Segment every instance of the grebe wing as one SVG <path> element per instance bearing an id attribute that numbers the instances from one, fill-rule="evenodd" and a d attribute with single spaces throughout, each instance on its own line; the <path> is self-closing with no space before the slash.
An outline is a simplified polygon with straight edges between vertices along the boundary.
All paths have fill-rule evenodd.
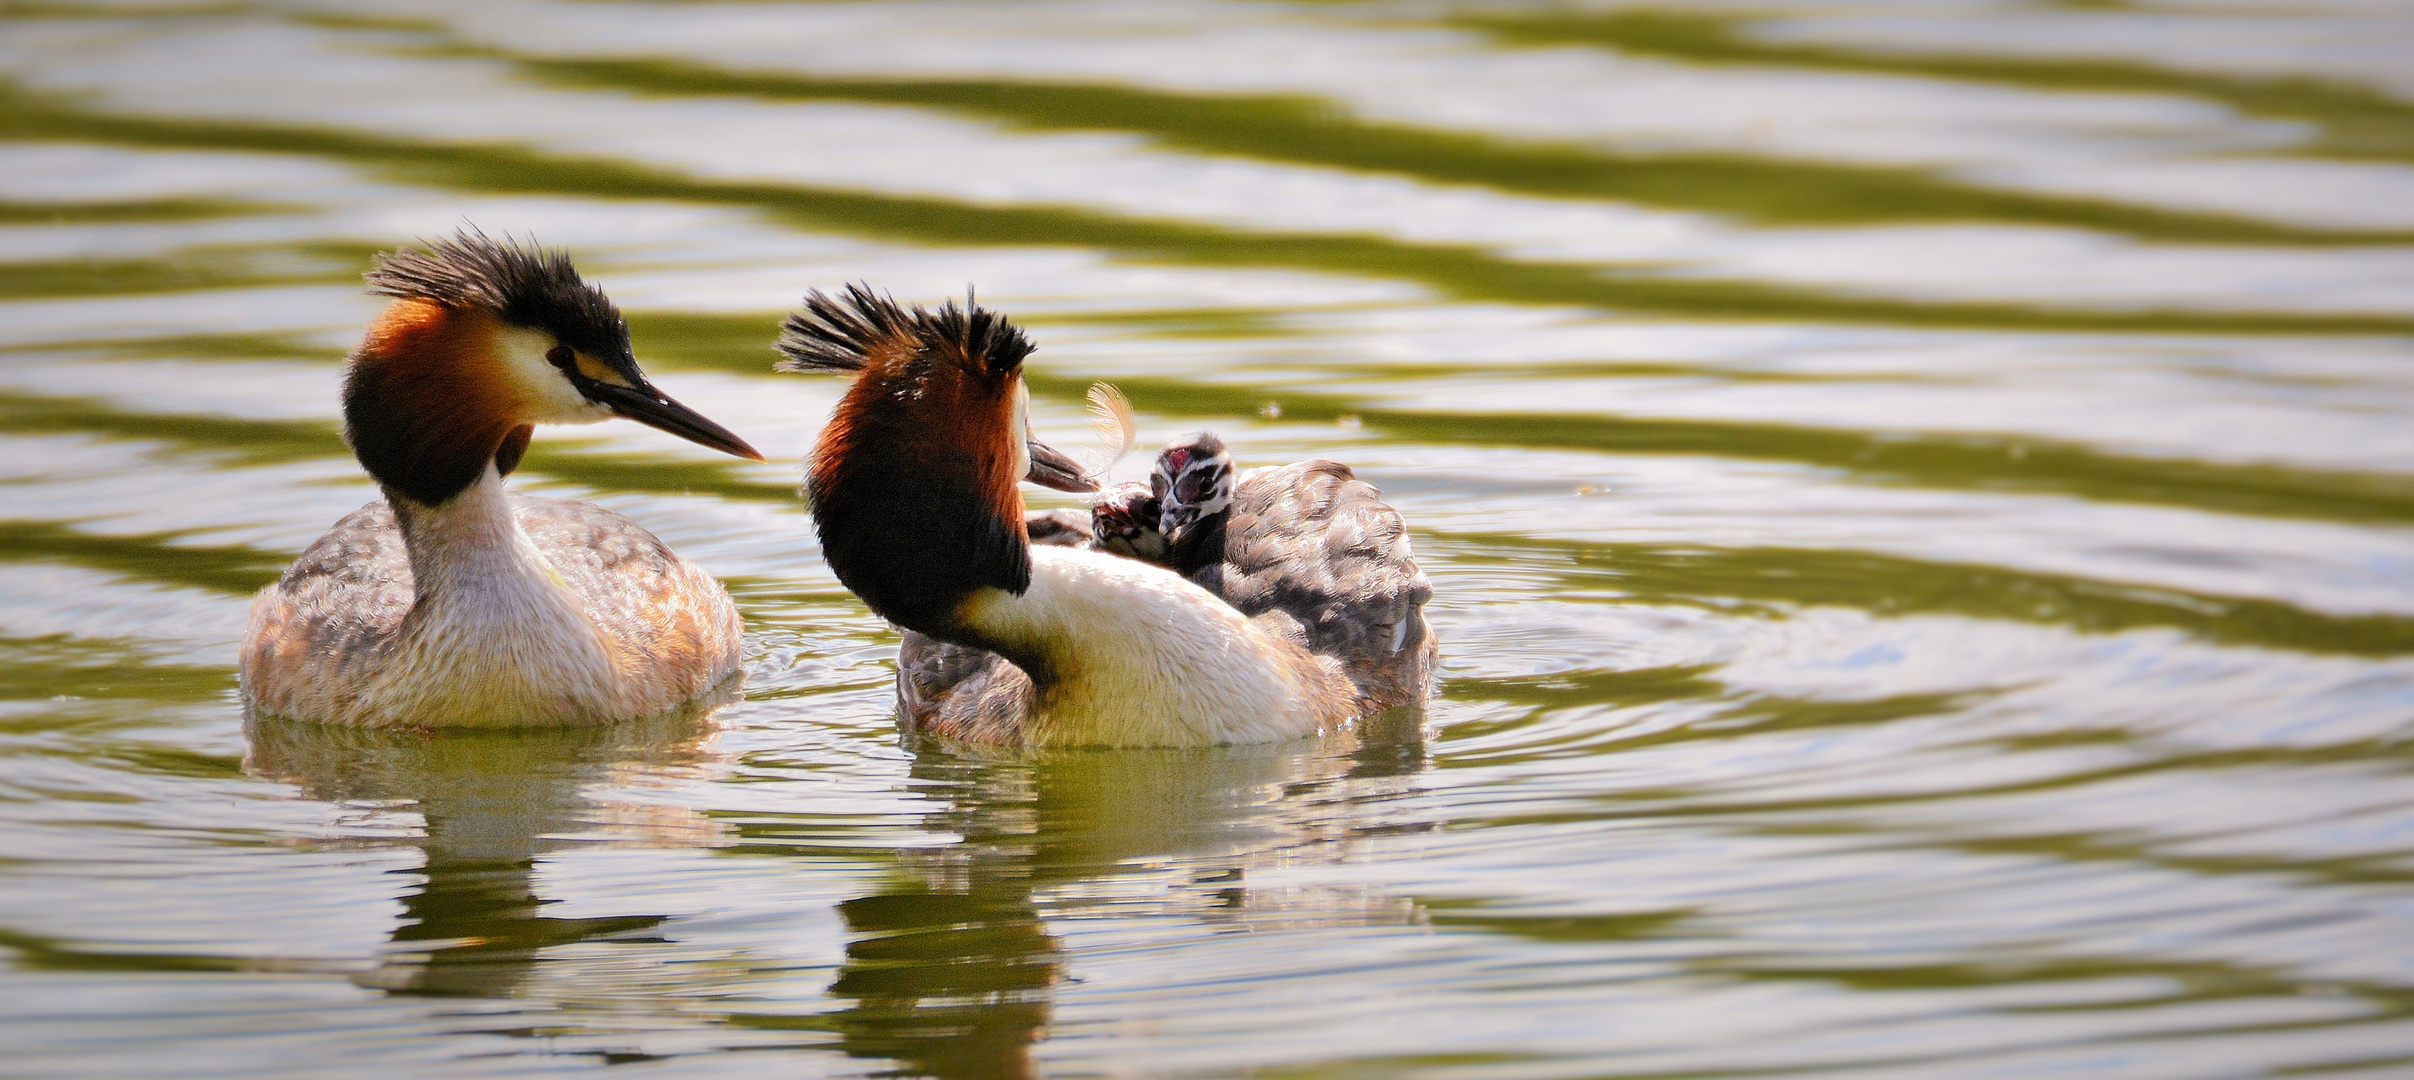
<path id="1" fill-rule="evenodd" d="M 1403 518 L 1345 465 L 1325 459 L 1254 470 L 1240 478 L 1226 522 L 1221 562 L 1200 568 L 1192 577 L 1253 618 L 1278 612 L 1295 620 L 1311 652 L 1338 660 L 1370 708 L 1386 707 L 1429 697 L 1435 643 L 1421 612 L 1432 587 L 1414 559 Z"/>
<path id="2" fill-rule="evenodd" d="M 350 651 L 390 637 L 402 623 L 414 599 L 413 575 L 391 507 L 381 499 L 345 516 L 309 546 L 273 585 L 264 590 L 255 608 L 253 637 L 307 641 L 312 651 Z M 283 628 L 272 631 L 256 624 L 264 617 L 281 621 Z"/>
<path id="3" fill-rule="evenodd" d="M 951 644 L 909 630 L 904 632 L 899 654 L 898 697 L 905 732 L 980 742 L 1013 741 L 1021 720 L 1030 711 L 1033 687 L 1027 675 L 998 654 L 975 648 Z"/>
<path id="4" fill-rule="evenodd" d="M 595 588 L 602 583 L 613 583 L 616 590 L 632 593 L 652 591 L 645 587 L 677 576 L 687 563 L 649 531 L 615 511 L 582 501 L 515 494 L 510 498 L 519 524 L 566 583 L 586 597 L 609 590 Z"/>
<path id="5" fill-rule="evenodd" d="M 662 692 L 676 694 L 715 684 L 737 666 L 742 648 L 742 625 L 723 587 L 700 568 L 681 557 L 648 530 L 615 511 L 583 501 L 514 494 L 512 502 L 517 521 L 563 582 L 578 596 L 587 615 L 625 655 L 645 658 L 646 665 L 630 675 L 650 674 L 665 681 Z"/>
<path id="6" fill-rule="evenodd" d="M 413 576 L 392 509 L 381 499 L 346 516 L 310 545 L 288 569 L 255 600 L 241 649 L 240 663 L 247 701 L 269 715 L 306 715 L 328 706 L 338 689 L 358 683 L 357 673 L 384 663 L 414 600 Z"/>

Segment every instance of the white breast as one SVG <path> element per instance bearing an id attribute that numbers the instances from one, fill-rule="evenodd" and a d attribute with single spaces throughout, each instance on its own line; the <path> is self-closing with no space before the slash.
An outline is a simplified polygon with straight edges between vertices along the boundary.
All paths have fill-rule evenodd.
<path id="1" fill-rule="evenodd" d="M 1108 554 L 1078 548 L 1041 547 L 1031 550 L 1032 584 L 1022 596 L 986 589 L 966 604 L 963 621 L 1007 650 L 1040 656 L 1045 670 L 1027 740 L 1042 745 L 1177 746 L 1270 742 L 1300 737 L 1347 715 L 1350 689 L 1296 645 L 1267 635 L 1229 605 L 1169 571 Z"/>

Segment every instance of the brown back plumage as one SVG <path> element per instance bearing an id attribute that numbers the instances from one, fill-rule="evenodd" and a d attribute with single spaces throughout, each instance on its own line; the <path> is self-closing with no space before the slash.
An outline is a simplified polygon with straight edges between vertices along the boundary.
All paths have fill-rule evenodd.
<path id="1" fill-rule="evenodd" d="M 375 726 L 395 722 L 393 717 L 362 711 L 361 698 L 408 644 L 406 626 L 419 596 L 394 505 L 379 500 L 347 516 L 311 545 L 256 602 L 241 656 L 248 704 L 259 714 Z M 614 512 L 590 503 L 533 496 L 512 496 L 515 518 L 622 662 L 625 717 L 651 713 L 694 698 L 727 680 L 740 661 L 742 625 L 723 588 L 699 568 L 677 556 L 652 533 Z M 597 722 L 619 715 L 556 716 L 554 722 Z M 449 716 L 419 722 L 478 723 L 477 717 Z"/>

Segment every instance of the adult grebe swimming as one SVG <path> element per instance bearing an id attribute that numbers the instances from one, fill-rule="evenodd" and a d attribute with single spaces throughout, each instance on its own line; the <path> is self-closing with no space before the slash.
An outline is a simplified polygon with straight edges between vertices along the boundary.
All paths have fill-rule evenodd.
<path id="1" fill-rule="evenodd" d="M 1031 545 L 1016 479 L 1028 470 L 1027 398 L 1020 367 L 1032 346 L 1006 319 L 976 307 L 908 310 L 856 286 L 839 299 L 816 293 L 787 321 L 780 345 L 790 370 L 847 370 L 856 376 L 816 450 L 806 483 L 826 558 L 841 580 L 877 612 L 910 631 L 900 659 L 900 701 L 910 728 L 970 740 L 1047 745 L 1170 746 L 1273 741 L 1297 737 L 1366 711 L 1364 697 L 1336 657 L 1312 655 L 1293 617 L 1252 619 L 1221 598 L 1160 566 L 1083 547 Z"/>
<path id="2" fill-rule="evenodd" d="M 740 622 L 723 587 L 627 518 L 589 503 L 506 494 L 502 479 L 521 461 L 535 424 L 634 419 L 718 450 L 761 462 L 762 456 L 738 437 L 653 388 L 635 364 L 622 316 L 600 290 L 583 282 L 566 256 L 464 230 L 448 241 L 383 256 L 367 276 L 371 292 L 395 298 L 352 355 L 342 391 L 347 440 L 388 497 L 343 518 L 256 600 L 241 650 L 241 694 L 254 714 L 363 726 L 538 725 L 600 722 L 652 714 L 692 701 L 726 682 L 739 668 Z"/>

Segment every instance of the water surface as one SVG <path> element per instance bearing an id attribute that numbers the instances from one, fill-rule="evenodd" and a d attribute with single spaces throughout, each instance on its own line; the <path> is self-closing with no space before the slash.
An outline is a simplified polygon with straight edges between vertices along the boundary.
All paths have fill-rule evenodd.
<path id="1" fill-rule="evenodd" d="M 1573 7 L 1412 3 L 603 2 L 55 4 L 0 8 L 0 1035 L 24 1076 L 630 1075 L 1965 1076 L 2388 1076 L 2414 1069 L 2414 21 L 2388 4 L 1807 3 Z M 1212 427 L 1252 466 L 1322 455 L 1350 462 L 1411 521 L 1447 663 L 1432 707 L 1286 747 L 1028 755 L 899 742 L 889 710 L 895 637 L 828 574 L 792 488 L 838 384 L 768 371 L 777 318 L 806 289 L 858 281 L 929 303 L 971 287 L 1032 330 L 1035 424 L 1059 444 L 1085 445 L 1082 390 L 1105 378 L 1129 392 L 1150 442 Z M 641 360 L 668 390 L 751 438 L 775 463 L 742 464 L 630 424 L 543 432 L 515 485 L 618 508 L 729 582 L 749 627 L 746 696 L 710 714 L 578 731 L 453 735 L 244 724 L 232 664 L 249 596 L 336 518 L 376 496 L 339 440 L 340 359 L 378 304 L 357 283 L 371 253 L 467 221 L 568 247 L 629 313 Z"/>

